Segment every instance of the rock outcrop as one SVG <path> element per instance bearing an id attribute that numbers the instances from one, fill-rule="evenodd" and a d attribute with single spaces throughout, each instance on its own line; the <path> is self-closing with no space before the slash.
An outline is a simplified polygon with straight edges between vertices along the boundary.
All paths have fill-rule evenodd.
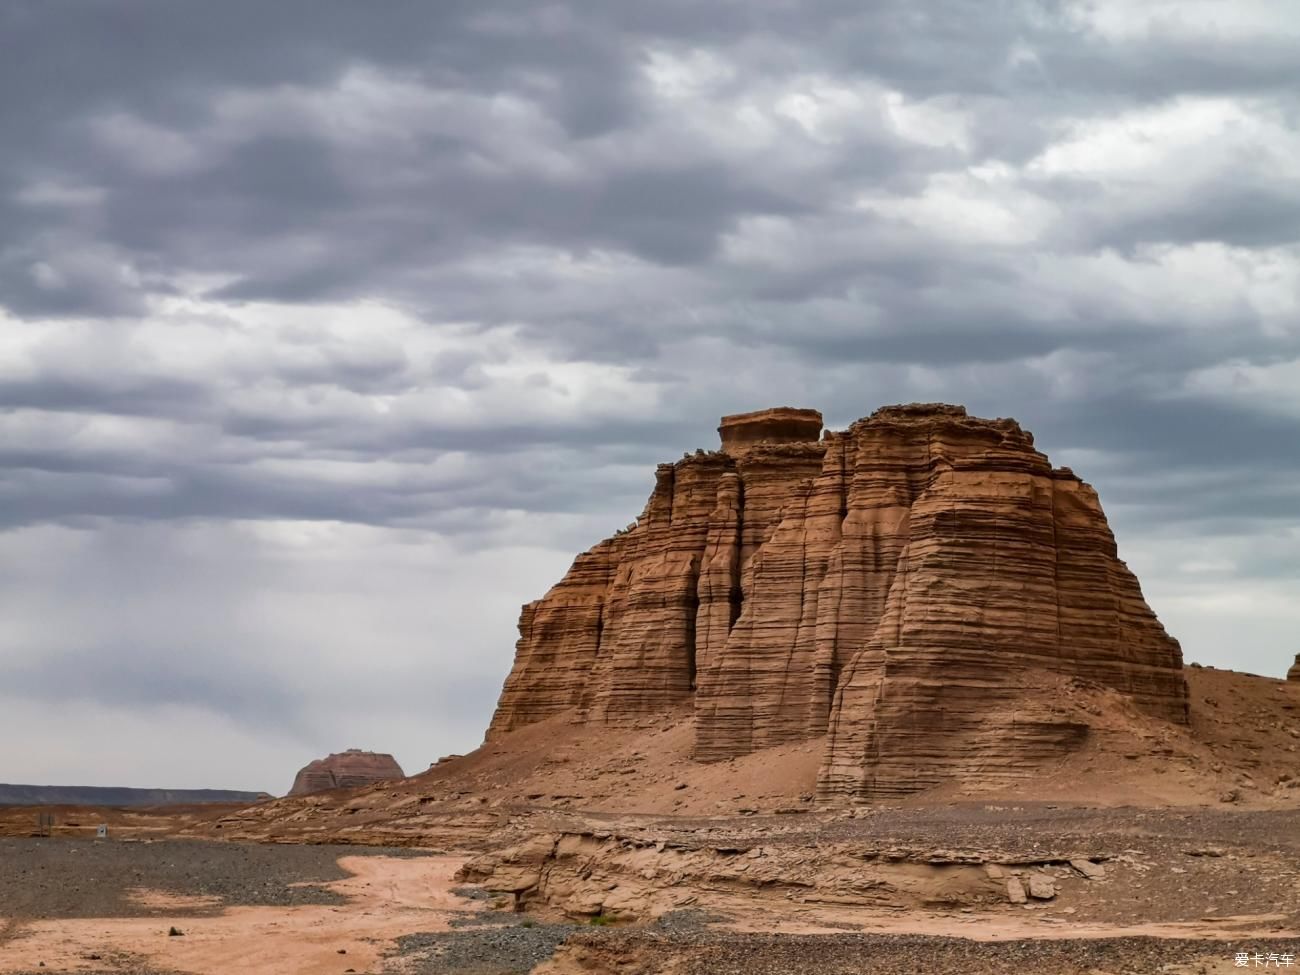
<path id="1" fill-rule="evenodd" d="M 658 468 L 655 490 L 638 522 L 578 557 L 568 574 L 545 597 L 524 607 L 516 656 L 488 737 L 564 712 L 580 723 L 630 725 L 678 706 L 694 709 L 697 759 L 711 762 L 803 738 L 827 736 L 819 789 L 821 799 L 895 797 L 956 777 L 1014 778 L 1079 743 L 1089 729 L 1042 691 L 1051 678 L 1070 677 L 1123 691 L 1146 713 L 1185 724 L 1188 704 L 1180 650 L 1145 603 L 1137 580 L 1121 560 L 1095 492 L 1066 468 L 1054 468 L 1015 421 L 975 419 L 955 405 L 886 406 L 843 432 L 820 435 L 820 413 L 784 408 L 722 418 L 722 451 L 699 452 Z"/>
<path id="2" fill-rule="evenodd" d="M 718 430 L 724 452 L 735 454 L 753 445 L 763 443 L 785 443 L 814 442 L 820 439 L 823 427 L 823 417 L 819 411 L 810 409 L 797 409 L 785 407 L 732 415 L 723 417 Z"/>
<path id="3" fill-rule="evenodd" d="M 289 796 L 304 795 L 336 788 L 357 788 L 381 781 L 405 778 L 404 773 L 391 754 L 370 752 L 358 749 L 350 749 L 311 762 L 297 773 Z"/>
<path id="4" fill-rule="evenodd" d="M 521 842 L 473 857 L 460 868 L 455 879 L 477 884 L 494 893 L 509 896 L 517 912 L 542 903 L 573 917 L 602 917 L 621 920 L 651 919 L 687 906 L 700 906 L 702 893 L 725 911 L 732 896 L 751 910 L 765 902 L 788 914 L 791 898 L 804 905 L 829 904 L 881 910 L 954 909 L 999 905 L 1023 872 L 1033 898 L 1055 898 L 1058 884 L 1050 863 L 1024 863 L 1006 868 L 1016 872 L 1007 883 L 992 876 L 1003 868 L 983 861 L 981 852 L 931 849 L 905 849 L 867 842 L 824 842 L 811 847 L 788 844 L 769 846 L 736 838 L 719 847 L 705 837 L 679 833 L 673 837 L 619 834 L 604 831 L 533 835 Z M 1077 886 L 1073 879 L 1060 882 Z"/>
<path id="5" fill-rule="evenodd" d="M 1300 654 L 1297 654 L 1295 661 L 1289 670 L 1286 678 L 1291 681 L 1300 681 Z"/>

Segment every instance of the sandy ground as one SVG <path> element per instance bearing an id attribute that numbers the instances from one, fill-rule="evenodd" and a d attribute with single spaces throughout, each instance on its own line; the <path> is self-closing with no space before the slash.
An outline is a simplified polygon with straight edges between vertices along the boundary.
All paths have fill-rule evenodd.
<path id="1" fill-rule="evenodd" d="M 348 900 L 345 906 L 233 907 L 216 916 L 192 916 L 193 898 L 157 891 L 141 891 L 136 895 L 155 905 L 175 905 L 175 914 L 169 917 L 60 919 L 20 922 L 8 928 L 0 950 L 0 972 L 79 972 L 100 969 L 104 960 L 123 955 L 144 960 L 161 970 L 208 975 L 337 975 L 348 970 L 366 971 L 379 965 L 381 954 L 398 936 L 417 931 L 447 930 L 450 921 L 476 909 L 476 904 L 452 893 L 453 875 L 463 861 L 457 857 L 392 858 L 379 856 L 341 857 L 340 866 L 353 875 L 327 886 Z M 185 933 L 174 938 L 167 934 L 173 925 Z"/>

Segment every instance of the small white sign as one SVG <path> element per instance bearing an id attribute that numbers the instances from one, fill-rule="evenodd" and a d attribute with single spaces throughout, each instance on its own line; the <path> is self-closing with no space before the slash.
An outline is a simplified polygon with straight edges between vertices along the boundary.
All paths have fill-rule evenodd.
<path id="1" fill-rule="evenodd" d="M 96 837 L 102 839 L 107 838 L 108 832 L 107 825 L 103 824 L 97 826 Z"/>

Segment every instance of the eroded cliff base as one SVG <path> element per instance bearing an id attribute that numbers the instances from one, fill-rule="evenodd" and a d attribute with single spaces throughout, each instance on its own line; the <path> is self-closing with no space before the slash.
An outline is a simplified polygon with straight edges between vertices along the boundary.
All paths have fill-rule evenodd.
<path id="1" fill-rule="evenodd" d="M 825 740 L 813 738 L 714 763 L 700 763 L 693 758 L 694 715 L 683 707 L 631 728 L 597 728 L 573 723 L 565 713 L 495 738 L 470 754 L 450 758 L 408 779 L 352 791 L 282 799 L 225 815 L 193 832 L 222 838 L 475 848 L 493 837 L 598 817 L 607 823 L 646 817 L 762 821 L 771 824 L 817 821 L 883 805 L 920 808 L 951 802 L 1059 802 L 1094 806 L 1256 808 L 1300 805 L 1300 683 L 1210 668 L 1188 667 L 1189 723 L 1177 724 L 1144 714 L 1119 692 L 1059 676 L 1045 676 L 1035 694 L 1036 706 L 1087 727 L 1074 749 L 1051 760 L 1024 766 L 1015 777 L 989 776 L 976 769 L 908 797 L 855 805 L 817 799 L 815 789 Z"/>

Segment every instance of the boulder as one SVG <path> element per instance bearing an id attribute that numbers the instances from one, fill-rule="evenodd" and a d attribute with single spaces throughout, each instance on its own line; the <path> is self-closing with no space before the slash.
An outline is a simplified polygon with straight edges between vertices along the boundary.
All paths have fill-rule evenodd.
<path id="1" fill-rule="evenodd" d="M 1055 881 L 1051 876 L 1043 873 L 1031 873 L 1027 880 L 1027 888 L 1029 897 L 1040 900 L 1049 900 L 1055 898 L 1057 892 Z"/>
<path id="2" fill-rule="evenodd" d="M 1007 893 L 1010 903 L 1015 904 L 1023 904 L 1027 903 L 1027 895 L 1023 884 L 1019 877 L 1014 876 L 1007 878 L 1006 885 Z"/>
<path id="3" fill-rule="evenodd" d="M 1090 880 L 1104 879 L 1106 871 L 1104 866 L 1087 859 L 1077 858 L 1069 861 L 1071 866 L 1080 874 L 1084 877 Z"/>

